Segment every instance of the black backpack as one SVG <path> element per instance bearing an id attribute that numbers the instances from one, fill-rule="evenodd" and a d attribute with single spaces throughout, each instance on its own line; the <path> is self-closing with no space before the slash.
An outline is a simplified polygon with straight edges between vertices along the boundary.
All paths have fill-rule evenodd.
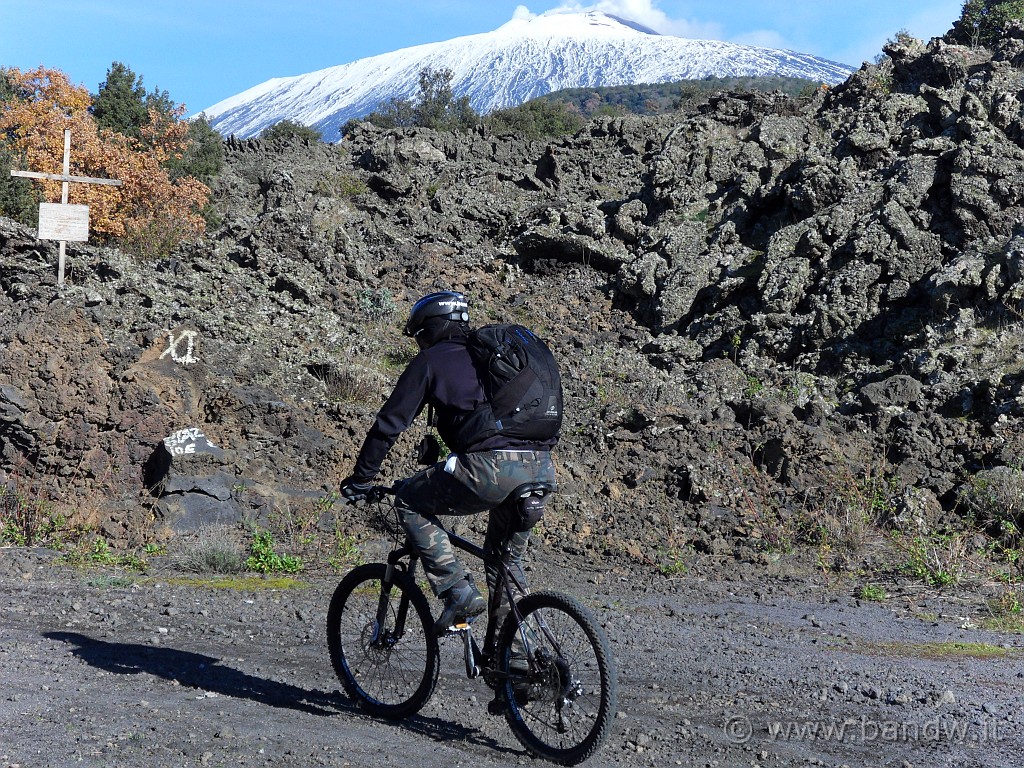
<path id="1" fill-rule="evenodd" d="M 486 325 L 469 333 L 468 348 L 483 386 L 486 399 L 459 427 L 460 443 L 467 446 L 496 435 L 530 441 L 544 441 L 558 437 L 562 422 L 563 400 L 560 373 L 553 354 L 543 340 L 523 326 L 514 324 Z"/>

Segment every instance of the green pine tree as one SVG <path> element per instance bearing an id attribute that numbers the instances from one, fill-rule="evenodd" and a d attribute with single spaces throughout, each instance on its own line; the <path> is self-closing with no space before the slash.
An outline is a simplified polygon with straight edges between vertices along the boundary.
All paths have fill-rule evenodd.
<path id="1" fill-rule="evenodd" d="M 419 72 L 419 83 L 420 93 L 414 111 L 416 125 L 437 130 L 462 130 L 471 128 L 479 121 L 479 117 L 471 107 L 467 96 L 455 97 L 451 84 L 453 73 L 450 69 L 436 70 L 426 67 Z"/>
<path id="2" fill-rule="evenodd" d="M 385 102 L 378 110 L 364 117 L 366 121 L 383 128 L 406 127 L 423 127 L 439 130 L 457 131 L 470 129 L 479 122 L 480 116 L 472 109 L 468 96 L 455 97 L 451 85 L 453 74 L 449 69 L 437 70 L 425 67 L 419 71 L 419 94 L 415 101 L 393 97 Z M 347 124 L 340 129 L 343 136 L 350 129 Z"/>
<path id="3" fill-rule="evenodd" d="M 170 99 L 168 92 L 165 90 L 153 89 L 155 90 L 145 95 L 144 103 L 147 110 L 153 110 L 166 115 L 171 115 L 177 106 L 174 101 Z M 139 84 L 141 87 L 141 78 L 139 78 Z"/>
<path id="4" fill-rule="evenodd" d="M 8 70 L 4 69 L 0 69 L 0 106 L 4 102 L 15 97 L 15 89 L 8 74 Z"/>
<path id="5" fill-rule="evenodd" d="M 107 73 L 107 79 L 101 84 L 93 100 L 92 114 L 99 126 L 135 138 L 141 138 L 141 128 L 149 122 L 147 107 L 147 95 L 142 84 L 142 79 L 123 63 L 114 61 Z"/>
<path id="6" fill-rule="evenodd" d="M 24 170 L 26 166 L 24 159 L 17 156 L 4 136 L 0 135 L 0 214 L 16 220 L 28 226 L 35 226 L 38 221 L 38 204 L 40 200 L 38 191 L 28 179 L 11 176 L 10 170 Z M 4 103 L 17 98 L 17 93 L 6 70 L 0 69 L 0 110 L 4 109 Z"/>
<path id="7" fill-rule="evenodd" d="M 416 118 L 415 105 L 411 100 L 392 97 L 386 101 L 374 112 L 367 115 L 363 119 L 382 128 L 408 127 L 416 125 Z M 348 131 L 348 123 L 340 129 L 343 135 Z"/>
<path id="8" fill-rule="evenodd" d="M 189 121 L 188 136 L 190 145 L 181 158 L 168 161 L 167 166 L 173 180 L 187 176 L 191 176 L 207 184 L 222 171 L 224 160 L 224 144 L 221 136 L 211 125 L 204 113 Z"/>
<path id="9" fill-rule="evenodd" d="M 0 140 L 0 214 L 16 220 L 28 226 L 35 226 L 38 222 L 38 204 L 40 200 L 38 192 L 28 179 L 10 176 L 10 170 L 25 169 L 25 163 L 12 152 L 6 142 Z"/>

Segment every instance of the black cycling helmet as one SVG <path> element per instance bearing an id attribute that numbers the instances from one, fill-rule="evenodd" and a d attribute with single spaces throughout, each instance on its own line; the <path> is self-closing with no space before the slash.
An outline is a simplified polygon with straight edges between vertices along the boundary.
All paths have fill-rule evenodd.
<path id="1" fill-rule="evenodd" d="M 469 321 L 468 303 L 463 293 L 451 291 L 442 291 L 429 294 L 418 300 L 413 306 L 404 330 L 406 336 L 414 337 L 423 329 L 426 322 L 433 318 L 437 318 L 464 323 Z"/>

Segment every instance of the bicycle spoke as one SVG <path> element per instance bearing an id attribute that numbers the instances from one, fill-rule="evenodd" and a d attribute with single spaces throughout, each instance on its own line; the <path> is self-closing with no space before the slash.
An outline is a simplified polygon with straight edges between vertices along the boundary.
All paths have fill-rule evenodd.
<path id="1" fill-rule="evenodd" d="M 395 605 L 390 605 L 385 626 L 380 630 L 379 647 L 371 647 L 374 619 L 367 622 L 361 642 L 363 659 L 359 659 L 359 649 L 346 649 L 346 655 L 350 666 L 357 678 L 363 681 L 362 688 L 379 701 L 386 702 L 411 694 L 419 683 L 418 676 L 426 666 L 425 642 L 423 649 L 413 646 L 411 637 L 404 637 L 394 645 L 390 636 L 396 612 Z"/>
<path id="2" fill-rule="evenodd" d="M 404 717 L 421 708 L 433 691 L 438 676 L 438 656 L 436 640 L 430 631 L 432 620 L 427 602 L 421 591 L 407 577 L 397 576 L 389 591 L 383 614 L 384 625 L 376 626 L 386 565 L 375 564 L 357 568 L 340 584 L 334 595 L 328 615 L 328 643 L 336 673 L 350 695 L 359 700 L 371 711 L 387 717 Z M 396 625 L 401 607 L 407 601 L 411 610 L 404 611 L 405 621 L 400 636 Z"/>
<path id="3" fill-rule="evenodd" d="M 608 642 L 595 617 L 577 599 L 551 590 L 512 596 L 511 609 L 498 631 L 490 622 L 485 640 L 484 681 L 497 692 L 490 712 L 504 715 L 514 735 L 533 755 L 560 765 L 576 765 L 590 758 L 608 737 L 617 709 L 617 675 Z M 328 647 L 335 670 L 347 693 L 376 715 L 393 718 L 405 717 L 419 710 L 431 696 L 439 675 L 439 652 L 430 605 L 411 575 L 418 561 L 410 544 L 397 542 L 388 562 L 357 566 L 341 581 L 332 598 L 327 621 Z M 498 590 L 506 586 L 499 580 L 510 577 L 507 563 L 492 561 L 488 551 L 450 533 L 453 544 L 500 568 Z M 467 674 L 474 676 L 477 669 L 468 655 Z"/>
<path id="4" fill-rule="evenodd" d="M 573 765 L 589 757 L 605 739 L 615 708 L 615 681 L 607 642 L 592 616 L 575 600 L 559 593 L 541 592 L 520 601 L 522 625 L 510 627 L 503 637 L 503 650 L 510 666 L 513 655 L 518 654 L 518 667 L 522 668 L 523 634 L 529 647 L 529 672 L 513 671 L 506 688 L 510 706 L 507 718 L 518 739 L 534 754 L 557 763 Z"/>

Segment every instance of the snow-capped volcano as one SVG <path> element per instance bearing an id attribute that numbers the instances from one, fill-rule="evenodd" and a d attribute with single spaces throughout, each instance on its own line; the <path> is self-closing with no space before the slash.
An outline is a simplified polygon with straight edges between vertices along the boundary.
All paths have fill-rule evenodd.
<path id="1" fill-rule="evenodd" d="M 833 84 L 842 81 L 854 70 L 848 66 L 797 52 L 662 35 L 642 25 L 601 12 L 552 11 L 530 18 L 516 18 L 491 32 L 411 47 L 302 75 L 272 79 L 203 110 L 213 127 L 223 135 L 252 136 L 285 118 L 318 129 L 327 141 L 339 138 L 337 129 L 350 119 L 366 115 L 391 98 L 413 99 L 418 95 L 420 70 L 451 70 L 454 94 L 469 96 L 472 107 L 481 113 L 516 105 L 549 92 L 565 88 L 659 83 L 716 76 L 789 76 Z"/>

